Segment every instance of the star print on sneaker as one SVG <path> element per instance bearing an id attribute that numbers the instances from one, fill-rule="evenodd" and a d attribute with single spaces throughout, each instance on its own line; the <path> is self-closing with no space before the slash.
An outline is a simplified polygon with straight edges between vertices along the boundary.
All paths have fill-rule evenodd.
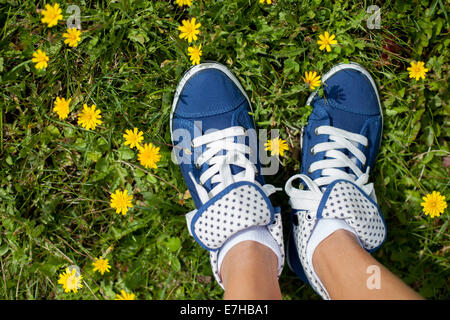
<path id="1" fill-rule="evenodd" d="M 301 146 L 302 147 L 301 172 L 288 180 L 284 189 L 290 198 L 291 211 L 291 230 L 288 245 L 288 263 L 291 269 L 303 280 L 311 285 L 315 291 L 325 299 L 329 299 L 328 292 L 315 273 L 312 263 L 312 256 L 318 244 L 336 230 L 344 229 L 355 234 L 363 248 L 370 252 L 379 248 L 386 238 L 386 229 L 384 219 L 378 206 L 373 183 L 368 182 L 370 169 L 374 164 L 381 140 L 382 122 L 381 106 L 375 84 L 369 73 L 358 64 L 350 63 L 337 65 L 324 75 L 324 98 L 319 97 L 316 92 L 309 97 L 307 104 L 313 106 L 313 110 L 303 131 Z M 302 188 L 295 188 L 292 183 L 299 178 Z"/>
<path id="2" fill-rule="evenodd" d="M 273 207 L 268 197 L 277 190 L 274 186 L 265 184 L 261 171 L 257 144 L 250 143 L 257 140 L 253 118 L 248 114 L 251 112 L 250 101 L 235 76 L 224 66 L 217 63 L 203 63 L 188 70 L 182 78 L 176 90 L 171 113 L 171 131 L 174 155 L 197 208 L 186 215 L 189 232 L 199 244 L 210 252 L 211 264 L 216 280 L 223 285 L 219 276 L 220 266 L 218 262 L 221 249 L 233 236 L 240 234 L 240 238 L 234 237 L 233 241 L 244 238 L 260 242 L 273 250 L 278 258 L 280 275 L 284 262 L 284 247 L 282 235 L 280 209 Z M 264 227 L 270 237 L 255 235 L 255 227 Z M 250 228 L 252 232 L 242 236 Z"/>

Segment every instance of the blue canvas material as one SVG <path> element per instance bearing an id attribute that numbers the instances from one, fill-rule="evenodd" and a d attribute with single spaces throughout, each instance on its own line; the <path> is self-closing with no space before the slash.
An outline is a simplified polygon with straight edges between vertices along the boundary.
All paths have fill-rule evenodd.
<path id="1" fill-rule="evenodd" d="M 199 71 L 188 80 L 182 90 L 173 115 L 172 131 L 182 128 L 189 131 L 192 139 L 199 136 L 212 129 L 220 130 L 234 126 L 240 126 L 246 129 L 255 129 L 253 118 L 248 113 L 252 111 L 246 98 L 240 90 L 230 78 L 220 70 L 211 68 Z M 190 141 L 177 140 L 174 136 L 174 145 L 176 145 L 176 154 L 177 158 L 186 157 L 191 161 L 187 163 L 180 163 L 180 169 L 197 208 L 199 208 L 202 204 L 199 198 L 188 174 L 190 171 L 196 179 L 199 179 L 200 175 L 208 169 L 208 164 L 205 163 L 201 168 L 196 168 L 194 164 L 194 157 L 196 153 Z M 264 179 L 262 175 L 258 174 L 255 179 L 262 185 L 264 185 Z M 208 180 L 204 186 L 208 192 L 214 187 Z M 231 166 L 233 174 L 239 172 L 242 168 Z M 258 155 L 256 167 L 259 173 L 261 168 Z M 185 154 L 188 149 L 190 154 Z M 201 122 L 201 128 L 197 125 Z"/>
<path id="2" fill-rule="evenodd" d="M 308 120 L 308 124 L 305 128 L 303 137 L 301 174 L 302 173 L 310 176 L 313 180 L 321 176 L 321 170 L 317 170 L 310 175 L 307 171 L 311 163 L 324 159 L 325 152 L 320 152 L 313 155 L 310 152 L 311 147 L 319 143 L 328 141 L 327 135 L 315 135 L 315 129 L 320 126 L 327 125 L 364 135 L 368 138 L 369 144 L 367 149 L 360 145 L 359 148 L 365 155 L 367 159 L 367 166 L 373 167 L 380 143 L 382 128 L 382 117 L 376 94 L 369 80 L 365 75 L 358 71 L 353 69 L 346 69 L 338 72 L 331 76 L 324 84 L 324 98 L 317 95 L 312 102 L 313 110 Z M 361 169 L 361 164 L 358 160 L 358 165 Z"/>
<path id="3" fill-rule="evenodd" d="M 323 97 L 316 95 L 312 100 L 311 104 L 313 110 L 304 129 L 302 142 L 301 167 L 300 173 L 307 175 L 314 180 L 321 176 L 322 170 L 317 170 L 310 174 L 307 170 L 313 162 L 325 159 L 325 152 L 319 152 L 313 155 L 310 151 L 315 144 L 329 141 L 328 135 L 315 135 L 315 129 L 320 126 L 331 126 L 363 135 L 368 138 L 369 143 L 367 147 L 361 145 L 357 146 L 365 155 L 367 160 L 364 166 L 357 160 L 356 164 L 364 172 L 368 166 L 373 168 L 380 144 L 382 131 L 382 119 L 381 108 L 378 101 L 377 94 L 370 81 L 362 72 L 353 69 L 340 70 L 329 77 L 323 85 L 324 91 Z M 297 223 L 297 214 L 301 211 L 291 210 L 291 227 L 287 250 L 288 259 L 290 267 L 304 282 L 309 283 L 302 267 L 294 240 L 293 231 L 294 223 Z M 316 218 L 321 218 L 323 207 L 319 207 Z M 328 195 L 325 191 L 321 203 L 326 203 Z M 339 168 L 349 173 L 349 168 Z M 341 150 L 348 155 L 348 150 Z M 326 191 L 330 190 L 329 184 Z"/>

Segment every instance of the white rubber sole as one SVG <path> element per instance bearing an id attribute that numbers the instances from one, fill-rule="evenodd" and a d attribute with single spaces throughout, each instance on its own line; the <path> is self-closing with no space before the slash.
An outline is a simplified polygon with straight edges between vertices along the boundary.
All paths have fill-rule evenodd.
<path id="1" fill-rule="evenodd" d="M 215 69 L 219 70 L 232 80 L 235 85 L 236 85 L 247 100 L 251 110 L 252 110 L 250 100 L 247 95 L 245 91 L 241 85 L 239 81 L 231 72 L 227 67 L 219 63 L 215 62 L 206 62 L 192 67 L 185 72 L 176 89 L 175 94 L 172 105 L 172 108 L 170 116 L 170 124 L 171 140 L 173 144 L 172 129 L 173 115 L 175 111 L 177 103 L 187 81 L 199 72 L 209 69 Z"/>

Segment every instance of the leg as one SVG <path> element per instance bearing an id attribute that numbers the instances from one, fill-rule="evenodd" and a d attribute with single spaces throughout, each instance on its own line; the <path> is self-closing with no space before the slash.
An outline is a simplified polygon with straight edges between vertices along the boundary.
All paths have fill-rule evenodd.
<path id="1" fill-rule="evenodd" d="M 286 182 L 286 192 L 289 196 L 293 210 L 291 216 L 292 227 L 289 255 L 289 264 L 299 277 L 309 282 L 315 291 L 325 299 L 336 298 L 382 299 L 402 298 L 421 298 L 366 252 L 379 248 L 386 239 L 386 225 L 377 202 L 373 183 L 369 182 L 370 169 L 374 167 L 382 136 L 382 109 L 375 82 L 367 70 L 358 64 L 348 63 L 335 66 L 322 77 L 324 84 L 322 97 L 313 92 L 307 100 L 307 104 L 312 106 L 313 110 L 303 131 L 301 166 L 300 174 L 295 175 Z M 292 182 L 296 179 L 302 180 L 302 188 L 294 188 Z M 377 275 L 381 277 L 378 288 Z M 373 286 L 372 279 L 377 285 Z"/>
<path id="2" fill-rule="evenodd" d="M 254 241 L 243 241 L 236 245 L 226 254 L 221 267 L 221 277 L 223 281 L 225 289 L 225 299 L 281 299 L 281 294 L 277 278 L 277 258 L 273 251 L 264 245 Z"/>
<path id="3" fill-rule="evenodd" d="M 176 90 L 171 115 L 171 127 L 172 141 L 176 148 L 176 158 L 197 209 L 190 212 L 187 216 L 189 231 L 196 241 L 204 248 L 210 251 L 211 266 L 215 278 L 221 286 L 226 287 L 226 298 L 281 298 L 277 282 L 277 275 L 281 272 L 284 261 L 284 253 L 283 236 L 280 213 L 275 211 L 268 197 L 274 192 L 274 187 L 266 184 L 260 171 L 260 156 L 254 162 L 250 154 L 258 154 L 258 144 L 249 139 L 250 133 L 255 129 L 251 111 L 250 100 L 236 77 L 223 65 L 210 62 L 191 67 L 183 76 Z M 250 240 L 256 243 L 242 243 Z"/>
<path id="4" fill-rule="evenodd" d="M 314 252 L 313 259 L 314 269 L 329 293 L 331 299 L 423 299 L 419 295 L 377 261 L 361 247 L 353 234 L 344 230 L 338 230 L 320 243 Z M 367 282 L 372 273 L 367 273 L 367 269 L 371 266 L 377 266 L 373 269 L 379 270 L 379 284 L 378 288 L 369 289 Z"/>

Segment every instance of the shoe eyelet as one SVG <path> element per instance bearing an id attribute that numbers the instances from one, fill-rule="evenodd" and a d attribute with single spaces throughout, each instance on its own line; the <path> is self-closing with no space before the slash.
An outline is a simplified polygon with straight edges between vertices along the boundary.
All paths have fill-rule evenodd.
<path id="1" fill-rule="evenodd" d="M 305 217 L 307 221 L 312 221 L 313 219 L 312 214 L 311 216 L 309 212 L 308 212 Z"/>
<path id="2" fill-rule="evenodd" d="M 314 150 L 313 146 L 310 150 L 311 155 L 313 155 L 313 156 L 317 154 L 314 152 Z"/>
<path id="3" fill-rule="evenodd" d="M 195 166 L 197 169 L 201 169 L 201 166 L 199 164 L 195 163 Z"/>
<path id="4" fill-rule="evenodd" d="M 318 131 L 318 127 L 316 127 L 314 131 L 315 135 L 318 136 L 319 135 Z"/>

